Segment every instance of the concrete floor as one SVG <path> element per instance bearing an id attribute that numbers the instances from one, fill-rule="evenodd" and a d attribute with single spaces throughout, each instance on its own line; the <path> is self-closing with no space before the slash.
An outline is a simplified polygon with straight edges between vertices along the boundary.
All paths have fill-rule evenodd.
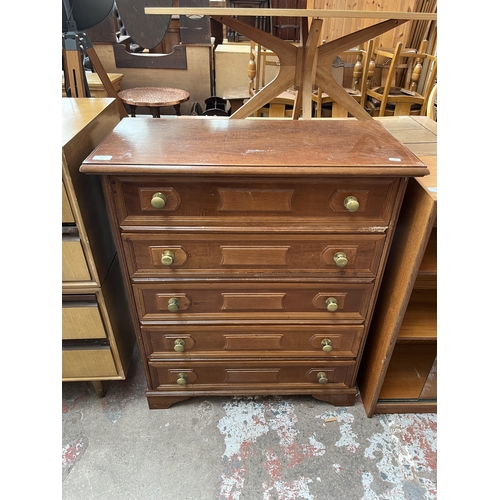
<path id="1" fill-rule="evenodd" d="M 62 383 L 62 500 L 312 500 L 437 500 L 437 414 L 400 414 L 380 415 L 368 420 L 360 400 L 352 407 L 335 407 L 307 396 L 292 397 L 195 398 L 173 405 L 169 410 L 149 410 L 144 394 L 146 383 L 136 352 L 126 381 L 105 382 L 106 397 L 98 399 L 90 383 Z"/>

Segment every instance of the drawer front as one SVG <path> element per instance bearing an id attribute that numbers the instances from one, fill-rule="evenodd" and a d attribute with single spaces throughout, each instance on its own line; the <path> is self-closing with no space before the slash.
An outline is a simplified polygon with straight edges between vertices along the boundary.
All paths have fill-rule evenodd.
<path id="1" fill-rule="evenodd" d="M 151 359 L 173 359 L 216 358 L 235 356 L 256 357 L 316 357 L 320 358 L 337 357 L 356 357 L 363 334 L 364 326 L 337 325 L 333 326 L 327 325 L 250 326 L 228 325 L 217 326 L 203 325 L 190 326 L 180 325 L 175 327 L 153 326 L 141 329 L 147 356 Z"/>
<path id="2" fill-rule="evenodd" d="M 91 276 L 87 264 L 82 246 L 79 237 L 75 236 L 69 236 L 63 235 L 62 240 L 62 282 L 79 281 L 91 281 Z"/>
<path id="3" fill-rule="evenodd" d="M 64 301 L 62 305 L 62 336 L 63 340 L 80 339 L 102 339 L 107 337 L 105 328 L 101 316 L 97 302 L 81 301 L 70 302 Z"/>
<path id="4" fill-rule="evenodd" d="M 62 349 L 62 378 L 67 378 L 111 377 L 119 375 L 118 374 L 109 345 L 96 348 L 87 347 L 79 349 L 80 348 Z"/>
<path id="5" fill-rule="evenodd" d="M 162 390 L 171 391 L 175 390 L 189 392 L 199 390 L 251 390 L 255 394 L 260 394 L 260 390 L 273 388 L 278 391 L 285 389 L 292 390 L 302 389 L 307 390 L 318 389 L 327 391 L 334 388 L 345 388 L 352 387 L 355 365 L 355 361 L 331 361 L 327 363 L 320 361 L 275 361 L 271 360 L 264 362 L 241 361 L 225 362 L 173 362 L 149 361 L 149 367 L 152 378 L 152 384 L 153 390 Z"/>
<path id="6" fill-rule="evenodd" d="M 321 275 L 327 274 L 340 277 L 372 277 L 376 275 L 385 239 L 385 235 L 356 235 L 352 236 L 340 235 L 306 235 L 244 234 L 240 233 L 228 234 L 183 234 L 168 232 L 159 234 L 142 234 L 126 233 L 122 235 L 130 275 L 134 278 L 153 277 L 210 276 L 230 275 L 236 273 L 262 273 L 303 275 L 317 272 Z"/>
<path id="7" fill-rule="evenodd" d="M 364 320 L 371 296 L 373 284 L 339 284 L 333 285 L 329 283 L 226 283 L 213 282 L 207 283 L 139 284 L 134 284 L 133 289 L 140 321 L 204 321 L 213 320 L 217 321 L 233 319 L 250 322 L 258 320 L 316 320 L 352 322 L 360 322 Z M 327 301 L 331 309 L 327 309 Z"/>
<path id="8" fill-rule="evenodd" d="M 187 224 L 206 227 L 231 226 L 260 228 L 263 223 L 270 223 L 278 230 L 290 224 L 332 224 L 332 229 L 388 226 L 393 204 L 399 184 L 399 179 L 385 178 L 324 178 L 295 180 L 288 178 L 278 179 L 272 182 L 268 180 L 239 180 L 229 181 L 204 178 L 175 180 L 159 177 L 154 179 L 120 178 L 112 177 L 111 182 L 120 223 L 124 226 L 142 226 L 173 227 Z M 350 212 L 345 204 L 356 197 L 358 209 Z M 355 207 L 355 203 L 347 204 L 352 211 Z"/>

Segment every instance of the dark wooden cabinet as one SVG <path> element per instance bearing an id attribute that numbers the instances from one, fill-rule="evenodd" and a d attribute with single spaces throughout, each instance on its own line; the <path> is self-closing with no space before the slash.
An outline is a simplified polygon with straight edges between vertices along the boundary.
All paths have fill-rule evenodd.
<path id="1" fill-rule="evenodd" d="M 82 172 L 101 176 L 123 272 L 128 276 L 127 287 L 147 382 L 147 396 L 150 408 L 164 408 L 191 396 L 234 395 L 308 394 L 336 405 L 353 405 L 356 394 L 356 374 L 408 177 L 427 175 L 427 167 L 376 122 L 206 119 L 179 117 L 162 120 L 125 118 L 80 167 Z"/>

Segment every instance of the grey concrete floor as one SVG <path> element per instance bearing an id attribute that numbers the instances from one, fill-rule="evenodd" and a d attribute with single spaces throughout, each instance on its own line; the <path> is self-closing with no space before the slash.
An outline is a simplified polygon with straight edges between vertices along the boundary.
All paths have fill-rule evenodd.
<path id="1" fill-rule="evenodd" d="M 144 392 L 147 385 L 136 353 L 126 381 L 105 382 L 106 396 L 99 400 L 89 383 L 62 383 L 62 499 L 67 500 L 304 500 L 338 500 L 433 500 L 437 498 L 437 414 L 395 414 L 367 417 L 359 398 L 353 407 L 336 407 L 309 397 L 275 397 L 195 398 L 173 405 L 169 410 L 149 410 Z"/>

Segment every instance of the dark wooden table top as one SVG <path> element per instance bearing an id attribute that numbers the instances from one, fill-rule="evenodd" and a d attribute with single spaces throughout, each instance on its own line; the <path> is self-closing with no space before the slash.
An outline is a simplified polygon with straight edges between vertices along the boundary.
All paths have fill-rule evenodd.
<path id="1" fill-rule="evenodd" d="M 124 118 L 107 138 L 84 163 L 81 170 L 88 173 L 113 174 L 117 172 L 135 174 L 192 174 L 215 175 L 224 174 L 247 175 L 269 175 L 420 176 L 430 173 L 425 164 L 406 148 L 377 121 L 339 120 L 235 120 L 185 116 L 169 118 L 161 121 Z"/>

